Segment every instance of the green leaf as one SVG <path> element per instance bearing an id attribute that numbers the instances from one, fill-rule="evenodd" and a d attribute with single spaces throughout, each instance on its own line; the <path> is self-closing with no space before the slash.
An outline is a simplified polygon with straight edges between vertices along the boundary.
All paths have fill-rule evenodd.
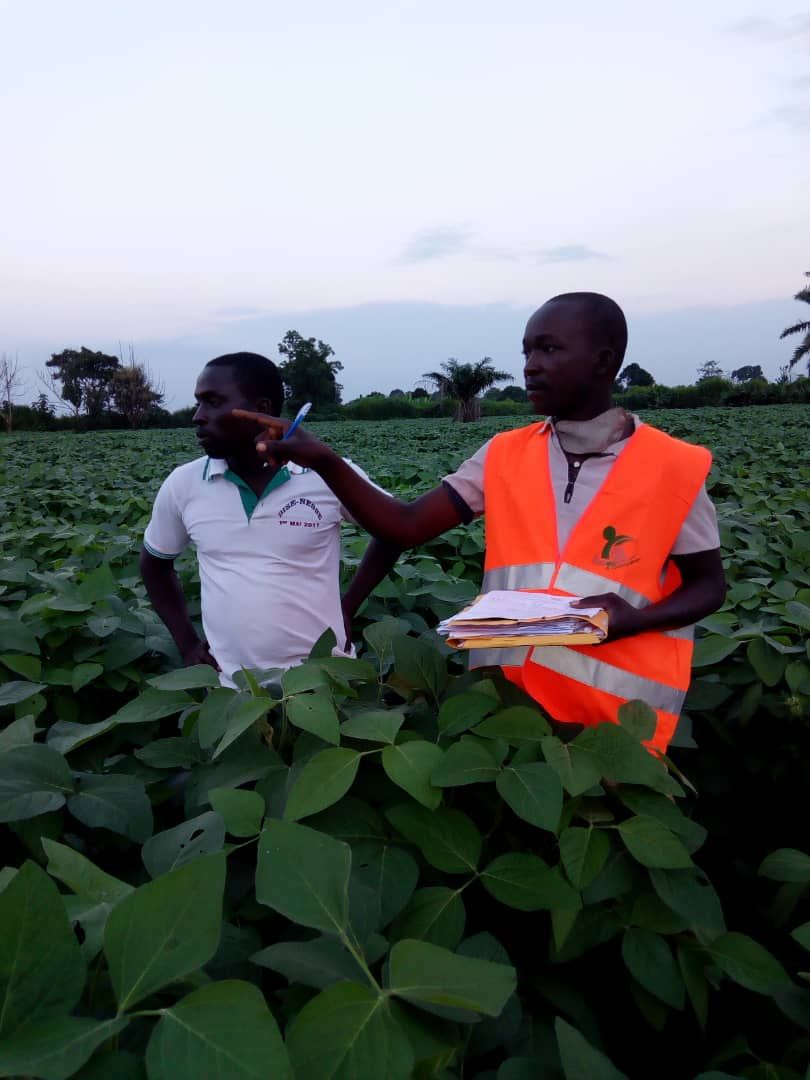
<path id="1" fill-rule="evenodd" d="M 225 825 L 221 815 L 213 811 L 209 811 L 153 836 L 144 844 L 141 854 L 144 865 L 152 878 L 157 878 L 203 856 L 221 851 L 225 842 Z"/>
<path id="2" fill-rule="evenodd" d="M 91 724 L 77 723 L 66 721 L 58 721 L 49 728 L 47 736 L 49 747 L 62 754 L 66 754 L 99 736 L 105 734 L 116 727 L 116 722 L 113 717 L 106 720 Z"/>
<path id="3" fill-rule="evenodd" d="M 702 943 L 709 943 L 724 933 L 726 929 L 719 898 L 710 883 L 701 877 L 695 867 L 690 870 L 650 870 L 650 878 L 657 894 L 667 907 L 684 918 Z"/>
<path id="4" fill-rule="evenodd" d="M 121 619 L 116 616 L 106 615 L 108 616 L 92 616 L 87 619 L 87 626 L 94 635 L 100 638 L 104 638 L 108 637 L 121 627 Z"/>
<path id="5" fill-rule="evenodd" d="M 10 749 L 0 756 L 0 823 L 29 819 L 60 808 L 65 802 L 65 795 L 73 792 L 73 781 L 70 769 L 62 755 L 48 745 L 35 743 Z"/>
<path id="6" fill-rule="evenodd" d="M 218 688 L 220 685 L 218 672 L 209 664 L 198 664 L 169 672 L 165 674 L 153 677 L 147 680 L 148 684 L 159 690 L 168 691 L 179 691 L 200 688 Z"/>
<path id="7" fill-rule="evenodd" d="M 626 1076 L 617 1069 L 606 1056 L 592 1046 L 579 1031 L 558 1016 L 554 1024 L 565 1080 L 627 1080 Z"/>
<path id="8" fill-rule="evenodd" d="M 77 895 L 91 900 L 115 904 L 130 894 L 133 890 L 132 886 L 108 874 L 79 852 L 65 845 L 44 837 L 41 842 L 48 860 L 47 869 L 49 874 L 63 882 Z"/>
<path id="9" fill-rule="evenodd" d="M 103 674 L 105 668 L 100 664 L 91 662 L 76 665 L 72 670 L 71 677 L 71 686 L 74 693 L 78 693 L 78 691 Z"/>
<path id="10" fill-rule="evenodd" d="M 390 934 L 391 940 L 417 938 L 452 949 L 456 948 L 463 936 L 466 919 L 466 914 L 459 892 L 443 886 L 416 889 L 407 906 L 391 925 Z"/>
<path id="11" fill-rule="evenodd" d="M 354 714 L 341 725 L 340 734 L 346 737 L 393 745 L 397 734 L 405 719 L 403 714 L 394 710 L 372 709 Z"/>
<path id="12" fill-rule="evenodd" d="M 209 791 L 208 796 L 213 809 L 221 815 L 227 832 L 236 837 L 252 837 L 260 832 L 265 810 L 265 802 L 261 795 L 254 791 L 237 788 L 216 788 Z"/>
<path id="13" fill-rule="evenodd" d="M 345 795 L 354 782 L 362 755 L 357 751 L 345 748 L 331 748 L 317 753 L 306 763 L 294 782 L 286 803 L 284 814 L 285 820 L 295 821 L 323 810 L 332 805 Z"/>
<path id="14" fill-rule="evenodd" d="M 0 1042 L 0 1075 L 5 1077 L 22 1075 L 40 1077 L 44 1080 L 64 1080 L 75 1075 L 100 1045 L 115 1036 L 126 1027 L 129 1021 L 125 1018 L 102 1021 L 64 1016 L 31 1024 L 19 1029 L 13 1036 Z"/>
<path id="15" fill-rule="evenodd" d="M 104 949 L 108 963 L 110 977 L 121 1012 L 169 984 L 199 969 L 213 957 L 219 944 L 222 920 L 222 903 L 226 870 L 225 854 L 214 854 L 202 857 L 141 886 L 117 905 L 110 914 L 104 936 Z"/>
<path id="16" fill-rule="evenodd" d="M 234 1080 L 294 1080 L 288 1055 L 277 1026 L 261 992 L 249 982 L 226 980 L 200 987 L 166 1010 L 153 1032 L 146 1051 L 146 1066 L 150 1080 L 196 1080 L 203 1077 L 220 1077 Z"/>
<path id="17" fill-rule="evenodd" d="M 232 745 L 242 734 L 268 713 L 273 704 L 271 698 L 261 697 L 250 697 L 244 700 L 244 695 L 240 695 L 233 702 L 227 713 L 226 722 L 226 729 L 221 738 L 213 755 L 214 760 L 220 757 L 228 747 Z"/>
<path id="18" fill-rule="evenodd" d="M 273 908 L 296 923 L 331 933 L 345 931 L 348 921 L 348 887 L 351 864 L 351 850 L 348 845 L 307 827 L 285 821 L 267 820 L 260 836 L 256 877 L 256 898 L 259 902 Z"/>
<path id="19" fill-rule="evenodd" d="M 212 690 L 206 695 L 201 705 L 197 719 L 196 732 L 200 745 L 204 750 L 213 747 L 226 731 L 228 724 L 229 712 L 234 703 L 240 700 L 240 695 L 230 688 L 219 687 Z"/>
<path id="20" fill-rule="evenodd" d="M 390 992 L 418 1006 L 430 1005 L 462 1010 L 497 1017 L 516 988 L 516 972 L 511 966 L 459 955 L 440 947 L 423 941 L 401 940 L 393 946 L 390 953 L 388 982 Z"/>
<path id="21" fill-rule="evenodd" d="M 604 723 L 587 729 L 574 740 L 577 745 L 592 752 L 600 767 L 601 775 L 613 783 L 645 785 L 663 793 L 682 794 L 681 787 L 670 777 L 662 761 L 654 756 L 632 735 L 618 724 Z"/>
<path id="22" fill-rule="evenodd" d="M 768 687 L 776 686 L 783 676 L 786 665 L 786 658 L 769 645 L 763 638 L 754 638 L 749 643 L 746 650 L 747 658 L 760 680 Z"/>
<path id="23" fill-rule="evenodd" d="M 328 689 L 330 683 L 326 673 L 317 661 L 305 661 L 283 672 L 281 681 L 283 693 L 287 697 L 318 689 Z"/>
<path id="24" fill-rule="evenodd" d="M 315 693 L 295 696 L 286 703 L 287 715 L 291 723 L 302 730 L 307 731 L 336 746 L 340 743 L 340 727 L 337 713 L 329 693 Z"/>
<path id="25" fill-rule="evenodd" d="M 645 742 L 653 737 L 657 723 L 657 717 L 655 712 L 649 705 L 639 700 L 633 700 L 627 702 L 619 707 L 618 714 L 619 724 L 638 741 Z"/>
<path id="26" fill-rule="evenodd" d="M 604 867 L 610 852 L 610 842 L 607 833 L 597 828 L 568 827 L 560 834 L 560 853 L 563 866 L 570 881 L 575 888 L 582 889 L 590 885 Z"/>
<path id="27" fill-rule="evenodd" d="M 186 737 L 169 737 L 162 739 L 157 739 L 150 742 L 145 746 L 135 750 L 134 755 L 138 760 L 153 768 L 162 769 L 174 769 L 179 768 L 188 769 L 204 760 L 197 743 L 193 739 Z"/>
<path id="28" fill-rule="evenodd" d="M 400 847 L 373 841 L 361 841 L 352 848 L 352 882 L 361 886 L 374 909 L 374 930 L 384 928 L 403 910 L 413 894 L 419 878 L 419 867 L 409 852 Z"/>
<path id="29" fill-rule="evenodd" d="M 583 794 L 599 782 L 602 776 L 601 764 L 592 752 L 578 745 L 576 741 L 565 743 L 555 736 L 549 736 L 541 741 L 542 752 L 547 762 L 557 774 L 566 792 L 573 797 Z"/>
<path id="30" fill-rule="evenodd" d="M 40 647 L 36 637 L 29 627 L 16 619 L 0 619 L 0 651 L 22 653 L 34 655 L 39 655 Z"/>
<path id="31" fill-rule="evenodd" d="M 447 681 L 447 671 L 443 656 L 433 647 L 425 642 L 409 636 L 399 636 L 394 638 L 392 644 L 397 675 L 413 688 L 429 693 L 436 699 L 445 688 Z"/>
<path id="32" fill-rule="evenodd" d="M 518 747 L 538 743 L 551 734 L 551 730 L 547 720 L 539 710 L 523 706 L 515 706 L 504 710 L 478 724 L 474 730 L 474 734 L 481 737 L 496 739 L 503 739 L 512 746 Z"/>
<path id="33" fill-rule="evenodd" d="M 810 606 L 797 601 L 789 601 L 785 607 L 785 615 L 787 619 L 795 625 L 806 631 L 810 631 Z"/>
<path id="34" fill-rule="evenodd" d="M 391 823 L 404 837 L 419 848 L 427 861 L 435 867 L 449 873 L 464 873 L 475 872 L 481 852 L 482 840 L 480 833 L 470 818 L 458 810 L 441 808 L 431 812 L 413 802 L 392 807 L 385 813 Z"/>
<path id="35" fill-rule="evenodd" d="M 103 827 L 138 842 L 143 842 L 152 835 L 153 827 L 152 807 L 142 781 L 134 776 L 118 773 L 103 774 L 81 773 L 76 777 L 77 793 L 68 799 L 68 810 L 82 823 L 91 827 Z"/>
<path id="36" fill-rule="evenodd" d="M 538 763 L 508 766 L 496 778 L 496 788 L 502 798 L 519 817 L 537 827 L 556 834 L 559 826 L 562 811 L 563 791 L 561 783 L 555 771 L 548 764 Z"/>
<path id="37" fill-rule="evenodd" d="M 359 1080 L 363 1078 L 379 1077 L 388 1080 L 409 1080 L 412 1074 L 413 1054 L 408 1038 L 393 1016 L 390 1002 L 369 988 L 349 982 L 330 987 L 306 1004 L 287 1030 L 287 1044 L 297 1080 Z"/>
<path id="38" fill-rule="evenodd" d="M 402 744 L 384 747 L 381 757 L 384 771 L 391 780 L 420 803 L 429 809 L 435 809 L 441 801 L 441 790 L 431 784 L 431 774 L 444 757 L 443 751 L 437 745 L 421 740 L 413 740 Z"/>
<path id="39" fill-rule="evenodd" d="M 681 944 L 677 944 L 677 958 L 679 967 L 685 986 L 687 994 L 701 1029 L 705 1030 L 708 1018 L 708 1008 L 709 996 L 708 983 L 704 974 L 707 959 L 704 953 Z"/>
<path id="40" fill-rule="evenodd" d="M 253 963 L 280 973 L 291 983 L 322 989 L 335 983 L 346 981 L 367 984 L 367 977 L 362 968 L 341 941 L 329 935 L 324 935 L 308 941 L 283 941 L 265 948 L 251 957 Z"/>
<path id="41" fill-rule="evenodd" d="M 364 628 L 363 633 L 364 638 L 378 658 L 381 663 L 386 663 L 393 659 L 393 642 L 395 638 L 408 633 L 409 625 L 405 620 L 387 616 L 385 618 Z"/>
<path id="42" fill-rule="evenodd" d="M 810 883 L 810 855 L 798 850 L 786 848 L 775 851 L 765 858 L 757 871 L 759 876 L 782 882 Z"/>
<path id="43" fill-rule="evenodd" d="M 656 820 L 646 817 L 635 816 L 618 825 L 618 830 L 627 849 L 638 862 L 649 868 L 672 869 L 684 869 L 693 865 L 689 854 L 677 836 Z"/>
<path id="44" fill-rule="evenodd" d="M 692 665 L 696 667 L 706 667 L 718 664 L 734 652 L 741 643 L 738 639 L 731 639 L 716 635 L 710 634 L 698 639 L 695 644 Z"/>
<path id="45" fill-rule="evenodd" d="M 53 881 L 35 863 L 27 861 L 15 875 L 0 895 L 0 1036 L 9 1036 L 23 1025 L 68 1014 L 77 1003 L 84 987 L 85 965 L 78 942 L 68 922 L 60 895 Z"/>
<path id="46" fill-rule="evenodd" d="M 730 932 L 717 939 L 709 946 L 708 951 L 714 962 L 729 978 L 748 989 L 761 994 L 772 995 L 780 990 L 792 988 L 792 981 L 782 965 L 762 946 L 746 935 L 734 932 Z"/>
<path id="47" fill-rule="evenodd" d="M 32 682 L 39 682 L 41 676 L 42 666 L 40 659 L 36 656 L 22 654 L 6 653 L 0 656 L 0 662 L 17 674 Z"/>
<path id="48" fill-rule="evenodd" d="M 35 717 L 31 715 L 25 715 L 7 725 L 0 732 L 0 754 L 20 746 L 29 746 L 33 743 L 38 730 Z"/>
<path id="49" fill-rule="evenodd" d="M 807 922 L 797 927 L 791 932 L 791 936 L 804 948 L 810 952 L 810 922 Z"/>
<path id="50" fill-rule="evenodd" d="M 185 692 L 179 691 L 170 692 L 150 688 L 143 692 L 116 712 L 109 720 L 119 724 L 137 724 L 155 721 L 180 712 L 189 705 L 195 703 L 193 698 Z"/>
<path id="51" fill-rule="evenodd" d="M 491 782 L 497 777 L 500 770 L 498 765 L 487 748 L 482 744 L 463 737 L 461 741 L 451 745 L 431 774 L 431 783 L 437 787 L 452 787 L 484 782 Z"/>
<path id="52" fill-rule="evenodd" d="M 446 737 L 457 735 L 465 731 L 499 708 L 499 702 L 491 696 L 475 692 L 464 692 L 448 698 L 441 704 L 437 720 L 439 732 Z"/>
<path id="53" fill-rule="evenodd" d="M 11 681 L 0 684 L 0 707 L 15 704 L 28 699 L 46 688 L 46 684 L 30 682 L 22 680 L 11 680 Z"/>
<path id="54" fill-rule="evenodd" d="M 622 945 L 622 955 L 627 968 L 633 976 L 648 992 L 675 1009 L 683 1009 L 685 1001 L 685 987 L 675 960 L 665 939 L 652 931 L 631 926 L 624 934 Z"/>
<path id="55" fill-rule="evenodd" d="M 481 874 L 481 882 L 490 894 L 505 905 L 524 911 L 563 909 L 578 909 L 581 905 L 579 895 L 563 878 L 559 871 L 553 870 L 539 857 L 531 854 L 515 852 L 500 855 L 489 864 Z"/>

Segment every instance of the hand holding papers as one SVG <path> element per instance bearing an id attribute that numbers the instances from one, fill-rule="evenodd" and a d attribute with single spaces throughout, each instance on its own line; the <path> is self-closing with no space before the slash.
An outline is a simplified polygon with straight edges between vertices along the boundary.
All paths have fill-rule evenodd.
<path id="1" fill-rule="evenodd" d="M 494 590 L 483 595 L 456 615 L 440 623 L 436 631 L 446 636 L 450 646 L 461 649 L 509 647 L 519 645 L 564 645 L 597 644 L 606 638 L 608 626 L 607 612 L 599 608 L 573 608 L 572 603 L 577 597 L 557 596 L 546 593 Z"/>

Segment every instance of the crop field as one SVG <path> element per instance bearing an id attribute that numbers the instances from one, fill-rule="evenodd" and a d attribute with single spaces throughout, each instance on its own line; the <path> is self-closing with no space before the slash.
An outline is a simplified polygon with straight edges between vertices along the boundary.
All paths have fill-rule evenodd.
<path id="1" fill-rule="evenodd" d="M 210 667 L 183 668 L 168 633 L 150 607 L 136 568 L 141 539 L 158 485 L 173 467 L 199 455 L 191 431 L 16 435 L 0 444 L 0 1077 L 96 1080 L 248 1080 L 462 1080 L 721 1080 L 802 1080 L 810 1075 L 810 483 L 810 406 L 651 412 L 644 418 L 715 453 L 709 488 L 718 511 L 729 590 L 724 607 L 699 625 L 692 687 L 669 760 L 656 760 L 642 748 L 652 717 L 643 702 L 625 706 L 620 722 L 569 738 L 493 669 L 474 673 L 435 636 L 434 624 L 476 594 L 483 560 L 483 523 L 456 529 L 404 557 L 365 605 L 354 627 L 357 659 L 336 659 L 323 639 L 306 662 L 263 687 L 247 672 L 238 691 L 220 688 Z M 312 428 L 394 494 L 407 499 L 428 490 L 494 433 L 526 421 L 501 417 L 463 426 L 444 420 L 314 424 Z M 176 563 L 195 619 L 199 612 L 199 584 L 193 552 Z M 367 541 L 357 528 L 345 526 L 343 574 L 347 580 Z"/>

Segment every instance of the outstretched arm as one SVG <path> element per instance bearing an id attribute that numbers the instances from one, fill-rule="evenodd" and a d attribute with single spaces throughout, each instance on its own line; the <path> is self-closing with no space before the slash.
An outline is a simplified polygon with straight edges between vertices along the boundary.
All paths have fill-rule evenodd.
<path id="1" fill-rule="evenodd" d="M 208 664 L 219 671 L 219 666 L 208 650 L 207 644 L 199 639 L 188 614 L 185 598 L 172 560 L 158 558 L 142 547 L 139 564 L 140 572 L 153 608 L 166 626 L 175 642 L 186 666 L 203 663 Z"/>
<path id="2" fill-rule="evenodd" d="M 659 602 L 640 609 L 634 607 L 613 593 L 602 594 L 581 599 L 576 606 L 596 606 L 604 608 L 608 613 L 608 640 L 614 640 L 647 631 L 673 629 L 693 624 L 719 608 L 725 599 L 726 583 L 719 548 L 691 554 L 671 556 L 682 577 L 681 585 L 668 596 Z"/>
<path id="3" fill-rule="evenodd" d="M 289 422 L 270 416 L 236 409 L 233 415 L 254 421 L 265 429 L 257 438 L 257 451 L 271 461 L 280 463 L 289 460 L 317 472 L 360 526 L 380 540 L 400 550 L 418 546 L 463 522 L 462 513 L 445 487 L 439 486 L 413 502 L 397 500 L 370 484 L 338 455 L 303 428 L 298 428 L 290 438 L 281 442 L 281 437 L 289 426 Z"/>

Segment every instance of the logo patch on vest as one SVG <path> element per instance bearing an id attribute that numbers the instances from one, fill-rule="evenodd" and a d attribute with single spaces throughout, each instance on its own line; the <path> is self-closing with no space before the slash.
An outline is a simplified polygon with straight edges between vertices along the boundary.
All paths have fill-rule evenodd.
<path id="1" fill-rule="evenodd" d="M 622 568 L 633 564 L 639 561 L 635 538 L 629 535 L 619 533 L 614 526 L 609 525 L 604 528 L 602 535 L 605 542 L 600 552 L 593 560 L 594 564 L 610 569 Z"/>

